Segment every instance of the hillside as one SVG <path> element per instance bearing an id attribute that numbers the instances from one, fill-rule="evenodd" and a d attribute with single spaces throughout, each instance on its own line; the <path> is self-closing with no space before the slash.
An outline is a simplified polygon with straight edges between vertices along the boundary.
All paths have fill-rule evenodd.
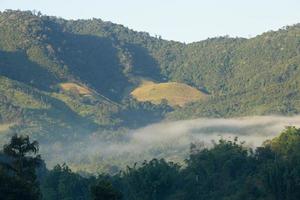
<path id="1" fill-rule="evenodd" d="M 156 83 L 148 81 L 145 81 L 138 87 L 134 89 L 131 93 L 131 95 L 139 101 L 145 102 L 146 101 L 150 101 L 151 103 L 158 104 L 165 100 L 166 100 L 169 105 L 174 106 L 183 106 L 188 103 L 203 100 L 205 99 L 207 95 L 192 87 L 182 83 L 171 82 L 163 83 Z"/>
<path id="2" fill-rule="evenodd" d="M 202 117 L 222 117 L 275 114 L 291 115 L 300 113 L 300 24 L 285 27 L 277 31 L 270 31 L 250 39 L 221 37 L 188 44 L 152 37 L 147 33 L 134 31 L 125 27 L 98 19 L 84 20 L 68 20 L 20 11 L 8 10 L 0 14 L 0 120 L 1 124 L 14 123 L 13 130 L 38 135 L 42 138 L 54 139 L 53 134 L 62 137 L 78 136 L 84 134 L 126 128 L 135 128 L 164 119 L 182 119 Z M 155 95 L 155 100 L 146 96 L 150 93 L 142 94 L 143 98 L 154 102 L 139 102 L 131 98 L 131 90 L 138 87 L 140 78 L 160 83 L 169 82 L 173 84 L 161 84 L 153 85 L 154 88 L 166 88 Z M 154 105 L 162 99 L 167 98 L 171 95 L 170 105 L 181 105 L 172 108 L 164 104 Z M 187 89 L 186 84 L 208 94 L 203 102 L 201 93 Z M 174 92 L 174 82 L 180 92 Z"/>

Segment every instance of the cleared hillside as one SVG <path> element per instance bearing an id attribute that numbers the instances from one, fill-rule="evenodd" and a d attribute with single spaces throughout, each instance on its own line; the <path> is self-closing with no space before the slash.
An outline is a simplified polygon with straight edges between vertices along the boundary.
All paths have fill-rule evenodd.
<path id="1" fill-rule="evenodd" d="M 11 123 L 7 123 L 9 124 L 0 124 L 0 134 L 4 132 L 10 130 L 8 129 L 14 125 L 15 124 Z"/>
<path id="2" fill-rule="evenodd" d="M 60 86 L 63 91 L 69 91 L 74 92 L 80 95 L 91 95 L 92 93 L 92 91 L 88 88 L 75 83 L 64 83 L 60 84 Z"/>
<path id="3" fill-rule="evenodd" d="M 164 100 L 166 100 L 169 105 L 174 106 L 183 106 L 188 103 L 205 99 L 207 95 L 196 89 L 186 84 L 182 83 L 173 82 L 161 83 L 156 83 L 149 81 L 145 81 L 138 87 L 131 92 L 131 95 L 139 101 L 146 102 L 144 101 L 149 101 L 155 104 L 159 104 L 160 103 Z"/>

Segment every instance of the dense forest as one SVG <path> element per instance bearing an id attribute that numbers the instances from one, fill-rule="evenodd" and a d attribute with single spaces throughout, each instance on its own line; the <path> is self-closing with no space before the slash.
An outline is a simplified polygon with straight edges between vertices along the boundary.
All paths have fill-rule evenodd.
<path id="1" fill-rule="evenodd" d="M 115 200 L 180 199 L 232 200 L 237 199 L 300 200 L 300 129 L 289 127 L 277 137 L 267 141 L 261 147 L 250 147 L 236 139 L 215 141 L 209 146 L 195 141 L 186 149 L 179 139 L 163 136 L 167 142 L 146 148 L 151 136 L 161 132 L 146 127 L 148 135 L 142 135 L 141 127 L 160 122 L 166 123 L 203 117 L 208 126 L 195 126 L 188 128 L 190 132 L 203 131 L 202 138 L 212 136 L 208 134 L 220 130 L 224 132 L 246 130 L 245 134 L 251 135 L 253 130 L 266 130 L 265 126 L 272 126 L 282 120 L 279 116 L 297 116 L 300 112 L 300 24 L 287 26 L 275 31 L 269 31 L 249 39 L 244 38 L 218 37 L 187 44 L 155 37 L 145 32 L 134 31 L 124 26 L 96 19 L 78 20 L 67 20 L 32 11 L 7 10 L 0 13 L 0 146 L 4 146 L 0 154 L 0 199 L 90 200 L 95 199 Z M 133 97 L 132 92 L 146 82 L 151 83 L 155 89 L 175 85 L 179 88 L 187 88 L 202 97 L 191 102 L 175 105 L 163 98 L 161 102 L 141 101 Z M 234 121 L 244 125 L 237 128 L 219 121 L 215 130 L 216 119 L 250 116 L 262 116 L 277 115 L 277 119 L 260 124 Z M 187 125 L 172 125 L 168 133 Z M 173 89 L 172 95 L 181 92 Z M 296 125 L 294 118 L 289 124 Z M 169 155 L 176 155 L 171 160 Z M 160 91 L 156 95 L 165 93 Z M 160 139 L 160 135 L 153 140 Z M 165 130 L 163 125 L 160 130 Z"/>
<path id="2" fill-rule="evenodd" d="M 10 200 L 18 199 L 29 200 L 39 199 L 52 200 L 90 200 L 115 200 L 119 199 L 140 200 L 162 200 L 166 199 L 187 200 L 197 199 L 216 200 L 224 199 L 275 200 L 296 200 L 300 198 L 300 153 L 300 129 L 293 127 L 287 127 L 278 137 L 264 142 L 262 146 L 255 149 L 248 148 L 236 138 L 231 141 L 221 139 L 210 148 L 196 144 L 190 144 L 190 154 L 183 165 L 166 161 L 162 159 L 155 159 L 141 163 L 133 163 L 124 170 L 111 175 L 101 174 L 97 176 L 73 173 L 66 164 L 56 165 L 52 170 L 47 170 L 40 154 L 38 154 L 39 144 L 35 141 L 31 142 L 28 136 L 22 136 L 14 135 L 8 144 L 4 145 L 0 155 L 0 198 Z"/>
<path id="3" fill-rule="evenodd" d="M 300 28 L 299 24 L 288 26 L 276 31 L 270 31 L 250 39 L 221 37 L 188 44 L 164 40 L 159 37 L 152 37 L 148 33 L 134 31 L 125 27 L 98 19 L 82 20 L 69 20 L 43 15 L 38 12 L 8 10 L 0 13 L 0 122 L 17 132 L 32 135 L 40 141 L 48 141 L 112 129 L 137 128 L 157 121 L 203 117 L 228 117 L 275 114 L 293 115 L 300 112 L 299 80 Z M 158 83 L 175 82 L 187 84 L 207 94 L 207 98 L 181 106 L 171 106 L 165 101 L 158 105 L 147 102 L 140 102 L 131 97 L 130 93 L 143 80 L 150 80 Z M 89 89 L 90 95 L 83 95 L 75 90 L 64 90 L 60 85 L 64 83 L 72 83 Z"/>

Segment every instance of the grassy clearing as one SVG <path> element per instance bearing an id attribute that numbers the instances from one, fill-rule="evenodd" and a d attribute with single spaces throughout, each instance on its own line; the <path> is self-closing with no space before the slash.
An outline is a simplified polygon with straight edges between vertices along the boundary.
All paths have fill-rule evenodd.
<path id="1" fill-rule="evenodd" d="M 14 125 L 14 123 L 8 123 L 4 124 L 0 124 L 0 133 L 2 133 L 8 131 L 10 127 Z"/>
<path id="2" fill-rule="evenodd" d="M 174 106 L 183 106 L 188 103 L 200 100 L 205 99 L 207 95 L 196 89 L 186 84 L 174 82 L 160 83 L 156 83 L 149 81 L 144 81 L 142 84 L 131 92 L 131 95 L 139 101 L 149 101 L 153 103 L 158 104 L 164 99 L 167 100 L 169 105 Z"/>
<path id="3" fill-rule="evenodd" d="M 84 86 L 82 86 L 76 83 L 64 83 L 60 84 L 61 89 L 65 91 L 73 91 L 81 95 L 92 95 L 93 92 L 88 88 Z"/>

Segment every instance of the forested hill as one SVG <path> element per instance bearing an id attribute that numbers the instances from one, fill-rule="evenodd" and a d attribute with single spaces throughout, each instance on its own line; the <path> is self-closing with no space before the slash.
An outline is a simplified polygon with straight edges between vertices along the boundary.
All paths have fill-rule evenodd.
<path id="1" fill-rule="evenodd" d="M 166 117 L 170 119 L 183 119 L 203 116 L 214 117 L 273 114 L 295 114 L 300 112 L 300 24 L 268 32 L 251 39 L 221 37 L 188 44 L 152 37 L 147 33 L 134 31 L 122 26 L 96 19 L 84 20 L 65 20 L 60 18 L 45 16 L 38 13 L 10 10 L 0 13 L 0 120 L 17 128 L 25 124 L 31 130 L 48 132 L 54 127 L 62 127 L 66 132 L 78 130 L 77 126 L 84 130 L 120 126 L 135 127 L 160 120 Z M 150 80 L 156 82 L 174 82 L 185 83 L 207 94 L 207 98 L 179 107 L 169 107 L 166 102 L 156 105 L 145 102 L 139 102 L 131 98 L 130 92 L 140 84 L 141 80 Z M 84 93 L 79 91 L 89 91 Z"/>

